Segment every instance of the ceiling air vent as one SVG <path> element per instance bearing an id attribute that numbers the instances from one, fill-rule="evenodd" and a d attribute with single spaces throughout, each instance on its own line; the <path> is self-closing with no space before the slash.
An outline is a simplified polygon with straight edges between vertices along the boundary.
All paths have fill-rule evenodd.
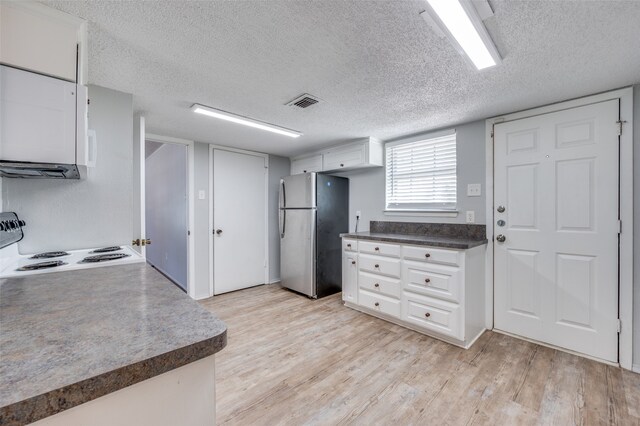
<path id="1" fill-rule="evenodd" d="M 313 105 L 319 103 L 320 99 L 309 94 L 304 94 L 287 103 L 286 105 L 291 106 L 302 108 L 307 108 Z"/>

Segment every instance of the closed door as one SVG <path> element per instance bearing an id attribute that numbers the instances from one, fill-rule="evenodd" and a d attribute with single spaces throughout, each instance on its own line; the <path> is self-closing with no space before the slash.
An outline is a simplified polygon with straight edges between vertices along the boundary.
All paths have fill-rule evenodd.
<path id="1" fill-rule="evenodd" d="M 495 240 L 494 244 L 495 278 L 495 328 L 605 360 L 616 362 L 618 346 L 617 326 L 618 284 L 618 168 L 619 155 L 617 125 L 619 107 L 618 99 L 596 104 L 494 125 L 495 153 Z"/>
<path id="2" fill-rule="evenodd" d="M 213 256 L 214 294 L 219 294 L 265 283 L 267 266 L 266 247 L 266 157 L 214 149 L 213 154 Z"/>

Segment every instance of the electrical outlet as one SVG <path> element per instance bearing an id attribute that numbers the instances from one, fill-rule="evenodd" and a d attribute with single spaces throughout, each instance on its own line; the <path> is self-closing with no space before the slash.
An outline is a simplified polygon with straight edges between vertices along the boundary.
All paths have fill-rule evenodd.
<path id="1" fill-rule="evenodd" d="M 467 191 L 467 196 L 472 197 L 477 197 L 481 196 L 481 184 L 468 184 Z"/>
<path id="2" fill-rule="evenodd" d="M 466 211 L 466 223 L 475 223 L 475 211 Z"/>
<path id="3" fill-rule="evenodd" d="M 356 211 L 356 217 L 358 217 L 358 219 L 361 215 L 361 211 Z"/>
<path id="4" fill-rule="evenodd" d="M 204 200 L 205 198 L 205 191 L 203 190 L 199 190 L 198 194 L 198 198 L 201 200 Z"/>

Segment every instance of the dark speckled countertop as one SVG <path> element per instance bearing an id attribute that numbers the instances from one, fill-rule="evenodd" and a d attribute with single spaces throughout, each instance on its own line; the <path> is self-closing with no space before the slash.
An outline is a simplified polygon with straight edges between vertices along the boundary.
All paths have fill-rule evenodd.
<path id="1" fill-rule="evenodd" d="M 405 222 L 370 221 L 370 231 L 364 232 L 340 234 L 343 237 L 390 242 L 402 244 L 412 244 L 457 249 L 467 249 L 486 244 L 486 225 L 465 224 L 426 223 Z"/>
<path id="2" fill-rule="evenodd" d="M 143 263 L 64 272 L 32 275 L 21 278 L 0 279 L 0 425 L 20 425 L 38 420 L 216 353 L 226 346 L 226 325 L 185 294 L 154 269 Z"/>

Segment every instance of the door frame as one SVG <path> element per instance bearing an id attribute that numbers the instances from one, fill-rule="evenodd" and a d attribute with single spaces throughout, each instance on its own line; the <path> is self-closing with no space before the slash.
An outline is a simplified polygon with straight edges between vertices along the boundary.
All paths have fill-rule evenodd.
<path id="1" fill-rule="evenodd" d="M 214 266 L 214 195 L 214 150 L 221 150 L 264 158 L 265 175 L 264 197 L 265 205 L 264 217 L 265 233 L 264 243 L 266 260 L 264 281 L 265 285 L 269 283 L 270 270 L 269 259 L 270 261 L 269 246 L 269 155 L 264 153 L 234 148 L 213 144 L 209 144 L 209 238 L 209 297 L 214 297 Z"/>
<path id="2" fill-rule="evenodd" d="M 485 294 L 486 300 L 485 323 L 486 329 L 494 329 L 494 247 L 493 243 L 494 229 L 494 153 L 493 130 L 494 124 L 550 113 L 615 99 L 620 99 L 620 120 L 624 122 L 620 139 L 620 170 L 619 189 L 620 217 L 622 224 L 619 249 L 619 318 L 622 324 L 619 336 L 618 350 L 619 354 L 618 362 L 621 367 L 629 370 L 633 369 L 633 87 L 627 87 L 601 93 L 495 117 L 486 120 L 485 136 L 486 146 L 486 229 L 488 242 L 486 259 Z"/>
<path id="3" fill-rule="evenodd" d="M 187 207 L 187 228 L 188 233 L 187 240 L 187 293 L 191 298 L 195 299 L 195 239 L 193 233 L 195 221 L 195 179 L 194 174 L 195 170 L 194 141 L 154 134 L 146 133 L 144 140 L 166 144 L 185 145 L 187 149 L 187 194 L 188 198 Z M 146 182 L 145 175 L 142 174 L 141 179 L 142 191 L 142 198 L 145 194 Z M 142 224 L 146 226 L 145 220 L 146 206 L 142 211 Z M 141 150 L 142 164 L 146 159 L 144 146 Z M 145 169 L 142 168 L 143 173 Z"/>

